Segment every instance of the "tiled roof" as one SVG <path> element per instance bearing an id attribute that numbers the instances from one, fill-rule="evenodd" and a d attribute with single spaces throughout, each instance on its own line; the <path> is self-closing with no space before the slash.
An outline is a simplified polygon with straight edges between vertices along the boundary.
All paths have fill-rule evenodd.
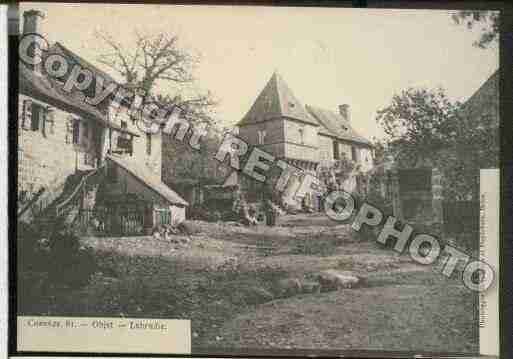
<path id="1" fill-rule="evenodd" d="M 317 126 L 319 125 L 294 95 L 280 75 L 275 72 L 257 98 L 248 112 L 237 125 L 242 126 L 253 123 L 261 122 L 275 118 L 285 117 L 297 120 Z"/>
<path id="2" fill-rule="evenodd" d="M 321 126 L 318 133 L 325 135 L 335 137 L 341 140 L 356 142 L 370 146 L 371 142 L 356 132 L 352 127 L 349 121 L 336 112 L 316 107 L 308 105 L 305 106 L 307 110 L 318 122 Z"/>
<path id="3" fill-rule="evenodd" d="M 113 155 L 108 155 L 106 158 L 124 169 L 139 180 L 143 184 L 157 194 L 166 201 L 173 205 L 189 206 L 188 202 L 162 182 L 159 177 L 152 174 L 145 166 L 128 159 Z"/>
<path id="4" fill-rule="evenodd" d="M 139 136 L 139 134 L 124 129 L 108 120 L 107 116 L 96 107 L 88 104 L 79 97 L 78 93 L 71 93 L 67 92 L 62 89 L 62 84 L 57 83 L 54 79 L 43 74 L 39 75 L 35 74 L 33 70 L 26 67 L 24 63 L 19 62 L 18 73 L 19 71 L 19 92 L 26 95 L 45 102 L 59 108 L 99 122 L 105 126 L 121 132 L 129 133 L 135 136 Z"/>
<path id="5" fill-rule="evenodd" d="M 496 106 L 498 113 L 499 101 L 499 91 L 500 93 L 499 83 L 500 77 L 499 70 L 496 70 L 479 88 L 474 94 L 467 99 L 463 105 L 462 110 L 467 113 L 470 114 L 476 113 L 481 114 L 484 109 L 491 106 Z"/>
<path id="6" fill-rule="evenodd" d="M 105 86 L 109 83 L 116 83 L 116 80 L 113 78 L 106 72 L 100 69 L 77 54 L 69 49 L 59 42 L 57 42 L 53 45 L 52 45 L 49 52 L 52 53 L 58 53 L 62 54 L 74 63 L 81 65 L 84 68 L 86 68 L 93 72 L 95 76 L 102 76 L 106 82 Z"/>

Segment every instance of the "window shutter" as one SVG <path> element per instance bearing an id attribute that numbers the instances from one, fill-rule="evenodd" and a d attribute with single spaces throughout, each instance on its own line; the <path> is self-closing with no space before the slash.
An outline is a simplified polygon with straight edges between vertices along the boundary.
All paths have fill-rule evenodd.
<path id="1" fill-rule="evenodd" d="M 53 108 L 49 107 L 47 107 L 45 113 L 45 122 L 44 129 L 46 133 L 44 134 L 51 134 L 53 135 L 55 131 L 55 112 Z"/>
<path id="2" fill-rule="evenodd" d="M 73 124 L 74 120 L 72 116 L 68 116 L 66 123 L 66 132 L 65 141 L 67 144 L 71 144 L 72 142 Z"/>
<path id="3" fill-rule="evenodd" d="M 31 111 L 31 130 L 34 131 L 38 131 L 40 130 L 42 125 L 41 121 L 42 113 L 42 109 L 39 105 L 34 106 L 33 104 Z"/>
<path id="4" fill-rule="evenodd" d="M 39 109 L 40 113 L 39 117 L 40 119 L 40 125 L 43 136 L 45 136 L 46 137 L 48 133 L 49 125 L 47 122 L 48 114 L 47 110 L 43 108 L 41 108 Z"/>
<path id="5" fill-rule="evenodd" d="M 80 144 L 80 122 L 78 119 L 74 119 L 72 126 L 72 140 L 73 144 Z"/>
<path id="6" fill-rule="evenodd" d="M 22 128 L 28 130 L 30 127 L 32 115 L 32 101 L 28 99 L 23 101 L 22 121 Z"/>

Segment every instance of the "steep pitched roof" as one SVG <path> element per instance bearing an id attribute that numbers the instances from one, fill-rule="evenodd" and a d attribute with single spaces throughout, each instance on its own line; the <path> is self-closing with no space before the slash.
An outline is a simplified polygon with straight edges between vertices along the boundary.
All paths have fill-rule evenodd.
<path id="1" fill-rule="evenodd" d="M 321 125 L 319 132 L 321 134 L 334 137 L 343 140 L 355 142 L 371 146 L 371 142 L 359 134 L 353 129 L 349 121 L 340 115 L 332 111 L 308 105 L 305 106 L 307 110 Z"/>
<path id="2" fill-rule="evenodd" d="M 19 92 L 26 95 L 40 100 L 58 108 L 71 112 L 96 121 L 105 126 L 121 132 L 128 133 L 135 136 L 139 136 L 139 134 L 125 129 L 109 121 L 106 115 L 95 106 L 90 105 L 81 99 L 78 93 L 72 93 L 64 91 L 61 84 L 54 79 L 45 74 L 37 75 L 22 62 L 20 60 L 18 68 L 19 77 L 18 88 Z"/>
<path id="3" fill-rule="evenodd" d="M 19 92 L 21 93 L 49 103 L 57 107 L 64 107 L 72 110 L 80 114 L 99 119 L 104 119 L 105 115 L 95 107 L 88 104 L 83 101 L 79 101 L 75 99 L 67 93 L 63 91 L 59 85 L 55 83 L 52 79 L 45 75 L 37 75 L 20 61 L 18 69 L 19 75 Z"/>
<path id="4" fill-rule="evenodd" d="M 275 72 L 257 98 L 248 112 L 237 125 L 241 126 L 249 124 L 261 122 L 275 118 L 285 117 L 297 120 L 317 126 L 319 125 L 294 95 L 280 75 Z"/>
<path id="5" fill-rule="evenodd" d="M 500 91 L 499 84 L 500 77 L 499 70 L 496 70 L 479 88 L 474 94 L 467 99 L 463 105 L 462 109 L 466 114 L 473 115 L 479 115 L 486 109 L 492 106 L 496 107 L 497 114 L 499 111 L 499 95 Z M 498 124 L 498 116 L 497 119 L 497 126 Z"/>
<path id="6" fill-rule="evenodd" d="M 100 69 L 71 50 L 69 49 L 59 42 L 52 45 L 49 52 L 52 53 L 59 53 L 63 55 L 74 63 L 81 65 L 84 68 L 86 68 L 93 72 L 95 77 L 99 76 L 103 77 L 106 83 L 116 83 L 116 80 L 106 72 Z"/>
<path id="7" fill-rule="evenodd" d="M 144 185 L 166 201 L 173 205 L 189 206 L 188 202 L 161 181 L 159 177 L 152 174 L 145 167 L 134 161 L 114 155 L 108 155 L 106 158 L 127 171 L 137 179 Z"/>

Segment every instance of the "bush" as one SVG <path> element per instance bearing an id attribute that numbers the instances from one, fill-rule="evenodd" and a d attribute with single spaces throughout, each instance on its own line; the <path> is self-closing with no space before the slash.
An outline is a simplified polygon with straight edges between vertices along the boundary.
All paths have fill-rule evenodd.
<path id="1" fill-rule="evenodd" d="M 67 286 L 73 288 L 79 288 L 88 284 L 92 276 L 96 272 L 97 266 L 96 261 L 92 247 L 83 246 L 80 242 L 79 238 L 70 233 L 57 232 L 51 237 L 51 253 L 53 260 L 49 267 L 49 277 L 54 283 Z"/>
<path id="2" fill-rule="evenodd" d="M 95 257 L 92 249 L 81 245 L 79 238 L 67 231 L 54 232 L 48 239 L 40 235 L 41 231 L 35 224 L 19 223 L 18 228 L 17 248 L 19 296 L 21 306 L 21 310 L 28 308 L 35 308 L 47 298 L 53 296 L 56 288 L 67 289 L 74 289 L 83 287 L 88 284 L 97 267 Z"/>

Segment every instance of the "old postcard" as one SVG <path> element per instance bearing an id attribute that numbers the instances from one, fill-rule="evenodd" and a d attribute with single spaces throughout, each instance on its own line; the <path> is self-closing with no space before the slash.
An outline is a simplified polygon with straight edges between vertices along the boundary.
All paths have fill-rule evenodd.
<path id="1" fill-rule="evenodd" d="M 373 353 L 377 351 L 498 355 L 499 137 L 499 11 L 372 9 L 134 4 L 61 4 L 24 2 L 10 9 L 9 32 L 16 95 L 10 121 L 15 125 L 17 227 L 11 242 L 16 250 L 16 350 L 21 353 L 107 353 L 225 355 Z"/>

